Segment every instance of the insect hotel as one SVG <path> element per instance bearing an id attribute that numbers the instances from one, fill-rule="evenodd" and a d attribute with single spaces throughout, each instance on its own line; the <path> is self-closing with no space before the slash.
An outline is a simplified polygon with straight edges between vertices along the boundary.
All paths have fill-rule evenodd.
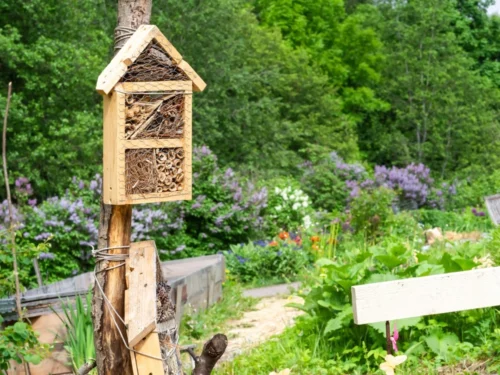
<path id="1" fill-rule="evenodd" d="M 123 205 L 192 199 L 192 91 L 202 91 L 206 85 L 155 25 L 142 25 L 134 33 L 99 76 L 96 88 L 104 97 L 103 199 L 105 204 Z M 178 346 L 178 333 L 174 307 L 170 299 L 170 287 L 164 282 L 154 241 L 131 243 L 125 263 L 124 322 L 126 329 L 134 375 L 182 374 L 175 355 Z"/>
<path id="2" fill-rule="evenodd" d="M 191 199 L 192 189 L 192 91 L 203 91 L 206 84 L 165 37 L 155 25 L 141 25 L 99 76 L 96 88 L 104 97 L 104 142 L 103 199 L 106 204 L 121 205 Z"/>

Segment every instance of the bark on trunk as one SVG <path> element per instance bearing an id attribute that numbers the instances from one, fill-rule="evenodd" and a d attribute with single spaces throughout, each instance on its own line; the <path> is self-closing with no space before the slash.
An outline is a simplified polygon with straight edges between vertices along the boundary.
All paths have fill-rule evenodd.
<path id="1" fill-rule="evenodd" d="M 118 317 L 114 316 L 110 307 L 106 303 L 97 284 L 94 288 L 93 303 L 94 339 L 96 351 L 96 362 L 99 375 L 133 375 L 129 350 L 125 346 L 122 337 L 127 340 L 125 328 Z M 101 209 L 98 246 L 99 249 L 126 246 L 130 245 L 132 206 L 118 206 L 106 205 L 101 200 Z M 152 0 L 118 0 L 118 20 L 115 35 L 115 52 L 120 49 L 136 28 L 142 24 L 148 24 L 151 16 Z M 125 267 L 112 268 L 122 262 L 101 261 L 96 264 L 97 281 L 101 286 L 107 299 L 122 319 L 124 314 Z M 128 249 L 121 249 L 115 248 L 109 250 L 108 254 L 117 254 L 128 253 Z"/>
<path id="2" fill-rule="evenodd" d="M 223 334 L 217 334 L 205 343 L 201 355 L 197 357 L 192 350 L 193 349 L 188 349 L 188 351 L 193 358 L 195 362 L 195 367 L 193 371 L 193 375 L 210 375 L 217 362 L 222 356 L 227 348 L 228 342 L 227 337 Z"/>

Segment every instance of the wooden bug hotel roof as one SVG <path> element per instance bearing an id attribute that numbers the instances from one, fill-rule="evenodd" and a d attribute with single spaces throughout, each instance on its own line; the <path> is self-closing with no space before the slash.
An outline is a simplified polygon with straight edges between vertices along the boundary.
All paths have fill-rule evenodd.
<path id="1" fill-rule="evenodd" d="M 207 85 L 203 80 L 183 58 L 180 54 L 155 25 L 141 25 L 134 33 L 99 76 L 96 87 L 96 90 L 103 95 L 108 95 L 113 89 L 126 75 L 130 68 L 140 57 L 143 52 L 153 43 L 167 54 L 169 59 L 169 64 L 173 65 L 192 82 L 193 91 L 203 91 Z"/>

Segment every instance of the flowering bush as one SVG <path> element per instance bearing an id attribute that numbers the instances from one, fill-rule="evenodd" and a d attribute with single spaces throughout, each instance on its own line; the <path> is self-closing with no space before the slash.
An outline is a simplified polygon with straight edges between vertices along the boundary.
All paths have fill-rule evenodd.
<path id="1" fill-rule="evenodd" d="M 302 239 L 299 235 L 282 231 L 276 240 L 266 241 L 261 240 L 238 245 L 233 245 L 230 250 L 224 252 L 227 267 L 231 274 L 240 281 L 247 283 L 247 282 L 277 281 L 292 279 L 298 275 L 307 265 L 311 264 L 312 258 L 309 252 L 305 251 L 302 247 Z"/>
<path id="2" fill-rule="evenodd" d="M 275 187 L 270 194 L 269 199 L 269 219 L 272 225 L 275 230 L 283 229 L 293 229 L 302 228 L 307 229 L 311 227 L 314 210 L 311 206 L 310 198 L 299 188 L 293 187 L 289 184 L 285 187 Z"/>
<path id="3" fill-rule="evenodd" d="M 315 163 L 308 161 L 299 166 L 302 173 L 301 180 L 301 187 L 311 198 L 314 205 L 323 209 L 330 211 L 342 211 L 346 206 L 350 191 L 349 186 L 346 187 L 346 182 L 351 181 L 363 181 L 368 175 L 364 167 L 360 164 L 356 163 L 350 164 L 345 162 L 336 152 L 332 152 L 325 158 L 321 158 Z"/>
<path id="4" fill-rule="evenodd" d="M 204 145 L 194 150 L 193 167 L 193 200 L 172 203 L 140 206 L 134 209 L 133 224 L 133 240 L 154 239 L 164 258 L 184 257 L 215 253 L 228 247 L 228 245 L 246 241 L 250 238 L 259 236 L 267 227 L 263 216 L 267 206 L 267 188 L 258 189 L 251 183 L 242 183 L 231 168 L 223 170 L 217 165 L 217 157 Z"/>
<path id="5" fill-rule="evenodd" d="M 154 239 L 163 259 L 186 257 L 213 253 L 225 249 L 231 244 L 240 243 L 261 236 L 266 228 L 264 214 L 267 207 L 267 191 L 264 187 L 259 189 L 250 183 L 243 183 L 230 168 L 225 170 L 219 168 L 216 157 L 206 146 L 194 149 L 193 168 L 194 172 L 193 201 L 133 206 L 132 241 Z M 33 191 L 28 180 L 21 178 L 15 182 L 17 202 L 14 213 L 17 231 L 17 242 L 24 252 L 38 244 L 45 244 L 37 253 L 30 252 L 30 257 L 21 257 L 23 285 L 32 285 L 35 279 L 31 263 L 32 257 L 38 257 L 43 278 L 49 282 L 90 270 L 94 266 L 90 250 L 97 245 L 99 210 L 102 182 L 101 177 L 97 175 L 89 183 L 74 179 L 63 195 L 50 198 L 38 204 L 31 198 Z M 8 227 L 7 202 L 0 204 L 0 233 Z M 9 251 L 0 253 L 0 267 L 10 271 Z M 48 239 L 53 250 L 49 252 L 46 243 Z M 0 236 L 0 241 L 5 244 L 6 236 Z"/>
<path id="6" fill-rule="evenodd" d="M 443 209 L 448 206 L 452 205 L 457 192 L 457 182 L 436 185 L 429 168 L 422 164 L 411 164 L 403 168 L 395 167 L 375 166 L 371 177 L 362 165 L 355 163 L 351 164 L 347 163 L 333 151 L 327 158 L 319 159 L 316 163 L 306 162 L 301 165 L 302 174 L 301 183 L 303 188 L 311 197 L 314 203 L 319 207 L 332 211 L 342 211 L 356 197 L 364 190 L 372 190 L 379 187 L 384 187 L 394 191 L 396 195 L 393 208 L 397 210 L 415 210 L 423 207 Z"/>

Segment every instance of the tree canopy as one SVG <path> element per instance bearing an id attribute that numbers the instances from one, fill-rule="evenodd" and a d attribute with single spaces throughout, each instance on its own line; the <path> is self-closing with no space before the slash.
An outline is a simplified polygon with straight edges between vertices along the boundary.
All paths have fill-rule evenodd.
<path id="1" fill-rule="evenodd" d="M 447 178 L 472 170 L 489 171 L 499 166 L 500 128 L 498 120 L 500 18 L 486 13 L 490 0 L 388 0 L 366 1 L 321 0 L 190 0 L 186 1 L 154 0 L 152 19 L 208 84 L 206 92 L 194 96 L 194 143 L 208 145 L 219 157 L 221 163 L 258 176 L 266 176 L 289 173 L 313 152 L 336 152 L 346 160 L 401 165 L 414 161 L 427 163 L 437 175 Z M 115 2 L 110 0 L 35 0 L 28 2 L 5 0 L 0 5 L 0 86 L 0 107 L 4 106 L 7 83 L 13 80 L 14 94 L 9 124 L 9 161 L 13 178 L 26 175 L 35 185 L 37 194 L 44 196 L 63 190 L 72 177 L 89 178 L 101 169 L 102 153 L 102 100 L 94 89 L 97 76 L 111 58 L 112 37 L 116 14 Z"/>

